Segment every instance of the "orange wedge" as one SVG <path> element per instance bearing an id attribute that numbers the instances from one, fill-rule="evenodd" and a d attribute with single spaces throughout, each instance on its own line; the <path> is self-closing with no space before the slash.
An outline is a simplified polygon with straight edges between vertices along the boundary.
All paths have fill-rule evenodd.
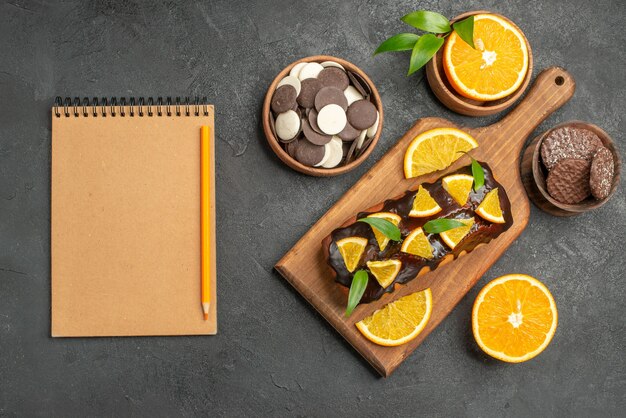
<path id="1" fill-rule="evenodd" d="M 504 219 L 500 204 L 497 187 L 486 194 L 483 200 L 477 208 L 475 212 L 484 219 L 494 223 L 505 223 L 505 219 Z"/>
<path id="2" fill-rule="evenodd" d="M 479 145 L 474 138 L 465 132 L 455 128 L 437 128 L 423 132 L 413 139 L 406 150 L 404 160 L 404 170 L 405 178 L 411 178 L 447 168 L 455 161 L 462 156 L 462 152 L 467 152 L 477 147 Z"/>
<path id="3" fill-rule="evenodd" d="M 397 226 L 401 220 L 400 216 L 396 214 L 388 212 L 380 212 L 366 216 L 371 217 L 381 218 L 386 220 Z M 379 246 L 380 251 L 384 251 L 390 240 L 390 239 L 376 228 L 372 227 L 373 232 L 376 240 Z"/>
<path id="4" fill-rule="evenodd" d="M 443 241 L 453 250 L 463 239 L 470 231 L 474 223 L 474 217 L 469 219 L 455 219 L 465 224 L 467 226 L 462 226 L 442 232 L 439 234 Z"/>
<path id="5" fill-rule="evenodd" d="M 518 28 L 500 17 L 490 14 L 479 14 L 474 17 L 474 49 L 461 39 L 455 31 L 450 34 L 445 44 L 443 58 L 443 67 L 449 82 L 458 93 L 468 98 L 481 101 L 491 101 L 503 98 L 510 95 L 518 89 L 523 82 L 528 70 L 529 54 L 524 37 Z"/>
<path id="6" fill-rule="evenodd" d="M 442 210 L 442 209 L 437 203 L 431 196 L 427 190 L 420 185 L 417 192 L 413 202 L 412 208 L 409 214 L 410 217 L 427 217 L 435 214 Z"/>
<path id="7" fill-rule="evenodd" d="M 339 251 L 349 272 L 354 272 L 360 261 L 365 248 L 368 242 L 367 238 L 359 237 L 348 237 L 340 240 L 336 243 Z"/>
<path id="8" fill-rule="evenodd" d="M 433 259 L 433 250 L 431 245 L 428 239 L 421 228 L 417 228 L 409 234 L 404 240 L 402 244 L 401 251 L 410 254 L 429 259 Z"/>
<path id="9" fill-rule="evenodd" d="M 408 295 L 386 305 L 381 309 L 376 311 L 370 316 L 363 319 L 355 324 L 364 337 L 373 342 L 379 345 L 386 346 L 396 346 L 404 344 L 414 339 L 420 334 L 427 324 L 430 318 L 432 310 L 432 295 L 430 289 L 425 290 Z"/>
<path id="10" fill-rule="evenodd" d="M 371 261 L 367 262 L 367 267 L 378 282 L 382 288 L 386 288 L 391 285 L 398 274 L 401 268 L 402 264 L 400 260 L 390 259 L 391 260 L 375 261 Z"/>
<path id="11" fill-rule="evenodd" d="M 464 206 L 467 202 L 474 180 L 473 176 L 465 174 L 456 174 L 447 176 L 442 179 L 442 186 L 448 193 L 460 206 Z"/>
<path id="12" fill-rule="evenodd" d="M 521 274 L 510 274 L 496 279 L 487 284 L 479 293 L 474 304 L 472 314 L 472 330 L 477 343 L 485 353 L 495 358 L 506 362 L 517 363 L 529 360 L 544 351 L 552 339 L 556 330 L 558 319 L 558 315 L 555 302 L 547 287 L 533 277 Z"/>

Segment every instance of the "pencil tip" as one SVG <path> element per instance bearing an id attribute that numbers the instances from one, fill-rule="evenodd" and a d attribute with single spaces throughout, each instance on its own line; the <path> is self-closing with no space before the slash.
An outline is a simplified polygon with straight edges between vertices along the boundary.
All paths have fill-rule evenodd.
<path id="1" fill-rule="evenodd" d="M 204 319 L 205 321 L 209 319 L 209 315 L 208 313 L 204 313 Z"/>

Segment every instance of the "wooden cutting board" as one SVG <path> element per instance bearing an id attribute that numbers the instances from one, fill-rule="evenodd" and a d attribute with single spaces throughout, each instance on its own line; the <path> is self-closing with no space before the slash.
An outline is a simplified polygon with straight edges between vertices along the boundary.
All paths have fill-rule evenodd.
<path id="1" fill-rule="evenodd" d="M 520 178 L 519 166 L 522 147 L 529 134 L 547 117 L 571 98 L 575 89 L 574 79 L 563 68 L 551 67 L 540 73 L 531 89 L 518 106 L 499 122 L 483 128 L 463 128 L 479 142 L 479 147 L 471 152 L 476 159 L 487 162 L 493 170 L 495 178 L 504 186 L 511 202 L 513 223 L 510 229 L 488 244 L 478 247 L 473 251 L 410 282 L 391 294 L 386 294 L 376 302 L 359 305 L 350 318 L 345 318 L 346 295 L 333 280 L 330 268 L 324 258 L 321 245 L 323 239 L 350 217 L 387 199 L 393 198 L 425 181 L 432 181 L 469 163 L 468 157 L 463 157 L 447 170 L 408 180 L 403 175 L 403 157 L 408 144 L 421 132 L 438 127 L 455 127 L 454 123 L 441 118 L 427 118 L 421 119 L 310 229 L 278 263 L 275 267 L 356 350 L 383 376 L 388 377 L 401 362 L 413 352 L 429 334 L 440 323 L 518 236 L 527 225 L 529 217 L 529 202 Z M 433 311 L 428 325 L 416 339 L 400 347 L 384 347 L 376 345 L 363 337 L 354 324 L 386 304 L 405 295 L 431 287 L 433 299 Z"/>

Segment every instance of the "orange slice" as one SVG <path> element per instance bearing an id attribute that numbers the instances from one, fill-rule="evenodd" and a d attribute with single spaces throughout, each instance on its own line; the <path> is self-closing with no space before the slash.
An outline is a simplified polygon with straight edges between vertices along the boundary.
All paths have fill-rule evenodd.
<path id="1" fill-rule="evenodd" d="M 353 272 L 358 265 L 368 241 L 366 238 L 360 237 L 348 237 L 340 240 L 336 243 L 339 251 L 349 272 Z"/>
<path id="2" fill-rule="evenodd" d="M 401 220 L 400 216 L 396 214 L 388 212 L 380 212 L 366 216 L 371 217 L 381 218 L 386 220 L 397 226 Z M 379 246 L 380 251 L 384 251 L 390 240 L 390 239 L 376 228 L 372 226 L 372 229 L 376 240 Z"/>
<path id="3" fill-rule="evenodd" d="M 405 239 L 402 244 L 401 251 L 410 254 L 419 256 L 428 259 L 433 259 L 433 250 L 431 245 L 428 239 L 421 228 L 417 228 L 408 235 Z"/>
<path id="4" fill-rule="evenodd" d="M 435 214 L 442 210 L 442 209 L 437 203 L 430 195 L 429 192 L 420 185 L 417 192 L 413 202 L 412 208 L 409 214 L 410 217 L 427 217 Z"/>
<path id="5" fill-rule="evenodd" d="M 466 226 L 462 226 L 443 232 L 439 234 L 443 241 L 453 250 L 463 239 L 469 232 L 474 223 L 474 217 L 469 219 L 455 219 L 467 225 Z"/>
<path id="6" fill-rule="evenodd" d="M 370 316 L 363 319 L 355 324 L 364 337 L 373 342 L 379 345 L 386 346 L 396 346 L 404 344 L 414 339 L 420 334 L 427 324 L 430 318 L 432 310 L 432 295 L 430 289 L 421 291 L 408 295 L 386 305 L 381 309 L 376 311 Z"/>
<path id="7" fill-rule="evenodd" d="M 474 304 L 472 314 L 472 330 L 477 343 L 485 353 L 497 359 L 507 362 L 516 363 L 529 360 L 544 351 L 552 339 L 556 330 L 558 319 L 558 315 L 555 302 L 547 287 L 533 277 L 521 274 L 509 274 L 496 279 L 487 284 L 479 293 Z"/>
<path id="8" fill-rule="evenodd" d="M 467 202 L 474 180 L 473 176 L 465 174 L 457 174 L 444 177 L 442 180 L 442 186 L 459 205 L 460 206 L 464 206 Z"/>
<path id="9" fill-rule="evenodd" d="M 477 208 L 475 212 L 484 219 L 494 223 L 505 223 L 505 219 L 504 219 L 500 204 L 497 187 L 486 194 L 483 200 Z"/>
<path id="10" fill-rule="evenodd" d="M 402 264 L 400 260 L 390 259 L 391 260 L 375 261 L 371 261 L 367 262 L 367 266 L 372 274 L 377 280 L 381 287 L 386 288 L 391 285 L 394 280 L 399 272 Z"/>
<path id="11" fill-rule="evenodd" d="M 500 17 L 490 14 L 479 14 L 474 17 L 474 49 L 461 39 L 455 31 L 449 35 L 444 48 L 443 65 L 448 80 L 455 90 L 463 96 L 480 101 L 490 101 L 500 99 L 510 95 L 518 89 L 523 82 L 528 70 L 529 54 L 524 37 L 518 28 Z"/>
<path id="12" fill-rule="evenodd" d="M 411 178 L 447 168 L 455 161 L 462 156 L 461 151 L 467 152 L 479 146 L 475 139 L 465 132 L 455 128 L 436 128 L 422 133 L 415 137 L 406 150 L 404 160 L 404 170 L 405 178 Z"/>

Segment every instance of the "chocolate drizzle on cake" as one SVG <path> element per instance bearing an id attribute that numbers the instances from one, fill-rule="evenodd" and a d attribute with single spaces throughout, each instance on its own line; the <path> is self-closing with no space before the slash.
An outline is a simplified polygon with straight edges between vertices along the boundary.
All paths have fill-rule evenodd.
<path id="1" fill-rule="evenodd" d="M 415 229 L 421 227 L 429 220 L 442 218 L 459 219 L 474 218 L 475 223 L 462 241 L 453 249 L 449 248 L 437 234 L 426 234 L 433 249 L 434 258 L 428 259 L 401 252 L 401 242 L 390 242 L 384 251 L 380 251 L 370 225 L 356 221 L 350 225 L 336 229 L 331 234 L 328 262 L 336 273 L 335 282 L 347 287 L 351 285 L 353 274 L 347 271 L 342 257 L 335 242 L 341 239 L 352 236 L 364 237 L 369 240 L 357 269 L 367 269 L 366 265 L 368 261 L 395 259 L 402 261 L 402 267 L 392 284 L 383 289 L 369 271 L 368 285 L 360 302 L 364 303 L 379 299 L 384 293 L 392 292 L 395 283 L 403 284 L 413 280 L 424 267 L 434 270 L 446 256 L 451 255 L 455 258 L 463 251 L 470 252 L 479 244 L 487 243 L 509 229 L 513 221 L 508 197 L 502 185 L 495 181 L 492 171 L 487 164 L 481 162 L 485 175 L 485 185 L 477 191 L 471 190 L 467 203 L 461 207 L 443 188 L 440 180 L 433 183 L 421 183 L 442 209 L 439 213 L 429 217 L 413 218 L 408 216 L 418 189 L 406 191 L 400 198 L 385 201 L 382 208 L 377 212 L 387 212 L 396 213 L 402 218 L 399 224 L 403 240 Z M 502 224 L 495 224 L 481 218 L 475 211 L 487 193 L 498 187 L 501 208 L 506 222 Z M 471 168 L 467 166 L 451 174 L 471 174 Z M 361 212 L 355 217 L 359 220 L 374 212 Z"/>

